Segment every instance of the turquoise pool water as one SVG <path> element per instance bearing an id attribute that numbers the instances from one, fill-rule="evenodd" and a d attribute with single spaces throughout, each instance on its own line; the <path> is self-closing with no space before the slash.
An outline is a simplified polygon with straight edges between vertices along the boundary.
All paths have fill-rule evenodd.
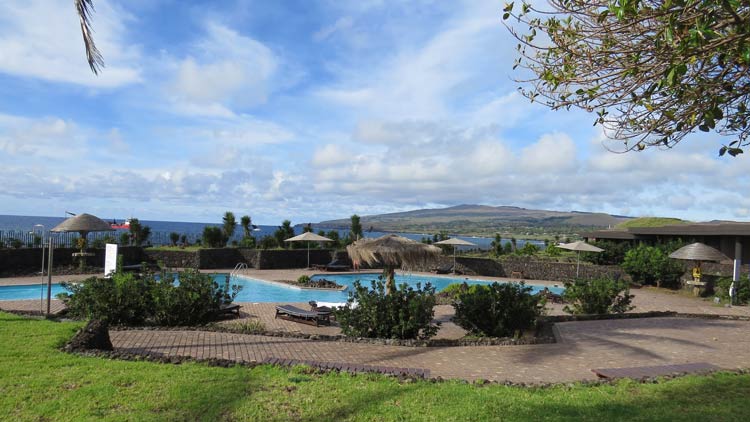
<path id="1" fill-rule="evenodd" d="M 278 283 L 274 283 L 242 276 L 233 278 L 232 283 L 243 287 L 235 300 L 239 302 L 306 302 L 312 300 L 323 302 L 342 302 L 347 300 L 349 291 L 357 279 L 369 286 L 370 280 L 376 280 L 380 273 L 358 273 L 356 274 L 323 274 L 312 276 L 313 280 L 323 278 L 334 281 L 339 284 L 347 286 L 347 290 L 339 291 L 304 290 Z M 439 291 L 450 284 L 465 281 L 469 284 L 491 284 L 491 281 L 478 280 L 460 277 L 445 277 L 402 274 L 397 274 L 396 279 L 398 284 L 405 283 L 411 286 L 416 286 L 419 282 L 424 286 L 428 281 Z M 41 285 L 35 285 L 7 286 L 0 286 L 0 300 L 40 299 Z M 59 284 L 53 284 L 52 296 L 65 291 Z M 214 277 L 217 282 L 224 284 L 227 274 L 216 274 Z M 550 291 L 560 294 L 564 289 L 560 287 L 549 287 Z M 544 286 L 534 285 L 528 285 L 536 292 L 544 288 Z M 43 291 L 46 298 L 46 285 Z"/>
<path id="2" fill-rule="evenodd" d="M 312 300 L 323 302 L 345 302 L 348 298 L 348 293 L 355 281 L 359 280 L 368 287 L 371 280 L 376 280 L 380 273 L 358 273 L 356 274 L 321 274 L 313 276 L 313 280 L 324 278 L 348 287 L 343 291 L 332 291 L 304 290 L 291 287 L 245 277 L 238 277 L 233 283 L 244 286 L 235 301 L 243 302 L 306 302 Z M 419 282 L 423 287 L 428 281 L 434 286 L 438 292 L 450 284 L 465 281 L 469 284 L 491 284 L 493 281 L 478 280 L 460 277 L 445 277 L 402 274 L 396 274 L 397 284 L 405 283 L 411 286 L 416 286 Z M 561 287 L 549 287 L 550 291 L 557 294 L 561 294 L 565 290 Z M 545 286 L 529 285 L 536 292 L 542 290 Z"/>

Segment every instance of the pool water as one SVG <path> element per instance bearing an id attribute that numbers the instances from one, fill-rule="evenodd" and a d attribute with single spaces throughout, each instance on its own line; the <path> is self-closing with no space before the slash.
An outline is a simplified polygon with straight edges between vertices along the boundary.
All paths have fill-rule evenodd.
<path id="1" fill-rule="evenodd" d="M 369 287 L 372 280 L 376 280 L 381 273 L 359 273 L 355 274 L 321 274 L 310 277 L 314 280 L 325 278 L 343 286 L 347 286 L 346 290 L 340 291 L 305 290 L 242 276 L 235 278 L 232 283 L 244 286 L 235 300 L 241 302 L 305 302 L 313 300 L 321 302 L 342 302 L 346 301 L 355 281 L 359 280 L 364 285 Z M 441 277 L 398 273 L 395 278 L 398 285 L 404 283 L 415 288 L 418 283 L 424 287 L 427 282 L 431 283 L 438 292 L 450 284 L 455 283 L 481 284 L 490 285 L 493 281 L 471 279 L 460 277 Z M 555 287 L 549 286 L 549 290 L 553 293 L 560 294 L 565 290 L 561 287 Z M 542 290 L 546 286 L 534 285 L 527 285 L 532 288 L 532 294 Z"/>
<path id="2" fill-rule="evenodd" d="M 326 291 L 301 289 L 279 283 L 275 283 L 251 278 L 244 276 L 233 277 L 230 283 L 243 286 L 235 300 L 239 302 L 307 302 L 313 300 L 321 302 L 345 302 L 348 298 L 348 293 L 352 288 L 355 281 L 359 280 L 363 285 L 370 286 L 370 282 L 377 279 L 380 273 L 359 273 L 355 274 L 321 274 L 313 276 L 312 280 L 324 278 L 348 287 L 343 291 Z M 438 292 L 450 284 L 466 282 L 470 284 L 491 284 L 493 281 L 479 280 L 460 277 L 445 277 L 397 273 L 396 278 L 397 284 L 405 283 L 415 288 L 418 283 L 424 286 L 428 282 L 432 284 Z M 0 300 L 39 299 L 43 286 L 37 285 L 0 286 Z M 52 284 L 52 297 L 66 291 L 60 284 Z M 215 274 L 214 279 L 221 285 L 225 284 L 226 274 Z M 534 285 L 528 285 L 534 294 L 546 286 Z M 564 289 L 560 287 L 548 287 L 551 292 L 561 294 Z M 46 299 L 46 285 L 44 285 L 44 294 Z"/>

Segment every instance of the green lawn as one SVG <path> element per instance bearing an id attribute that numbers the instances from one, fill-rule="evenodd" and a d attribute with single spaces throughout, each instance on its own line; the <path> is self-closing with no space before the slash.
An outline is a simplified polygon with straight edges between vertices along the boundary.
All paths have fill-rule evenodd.
<path id="1" fill-rule="evenodd" d="M 419 382 L 401 384 L 391 379 L 373 375 L 352 376 L 335 374 L 309 375 L 301 368 L 289 370 L 266 366 L 250 370 L 245 368 L 213 368 L 198 364 L 172 365 L 78 357 L 60 352 L 57 348 L 81 326 L 77 323 L 61 323 L 29 319 L 0 312 L 0 420 L 16 421 L 25 420 L 138 420 L 392 420 L 399 421 L 422 420 L 438 421 L 461 420 L 682 420 L 750 420 L 750 375 L 721 374 L 707 377 L 687 377 L 658 384 L 623 382 L 613 386 L 564 386 L 546 389 L 527 389 L 498 386 L 474 386 L 456 382 L 438 383 Z"/>

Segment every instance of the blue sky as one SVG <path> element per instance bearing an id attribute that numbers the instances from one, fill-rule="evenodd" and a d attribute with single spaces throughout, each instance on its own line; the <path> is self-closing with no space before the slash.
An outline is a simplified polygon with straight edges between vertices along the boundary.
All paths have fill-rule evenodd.
<path id="1" fill-rule="evenodd" d="M 61 215 L 67 210 L 111 217 L 212 222 L 227 210 L 250 215 L 260 224 L 277 224 L 286 217 L 296 223 L 421 208 L 473 203 L 562 210 L 598 211 L 639 216 L 673 216 L 695 220 L 747 220 L 750 214 L 748 158 L 717 158 L 721 140 L 717 134 L 697 134 L 672 150 L 622 154 L 607 151 L 618 146 L 593 125 L 593 116 L 581 112 L 549 111 L 519 96 L 512 68 L 515 44 L 501 22 L 499 1 L 195 1 L 161 0 L 97 1 L 92 26 L 107 67 L 97 77 L 87 69 L 76 14 L 69 0 L 11 0 L 0 3 L 0 205 L 0 214 Z"/>

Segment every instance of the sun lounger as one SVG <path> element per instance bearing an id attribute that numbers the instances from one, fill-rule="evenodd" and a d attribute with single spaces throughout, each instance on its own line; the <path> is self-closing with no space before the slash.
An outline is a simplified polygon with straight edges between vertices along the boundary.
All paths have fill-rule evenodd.
<path id="1" fill-rule="evenodd" d="M 448 274 L 452 272 L 453 270 L 453 264 L 447 264 L 436 267 L 432 270 L 437 274 Z"/>
<path id="2" fill-rule="evenodd" d="M 221 306 L 218 312 L 220 316 L 225 315 L 234 315 L 239 318 L 240 316 L 240 311 L 241 305 L 235 304 L 226 304 Z"/>
<path id="3" fill-rule="evenodd" d="M 322 323 L 330 324 L 331 310 L 321 310 L 309 311 L 301 309 L 291 305 L 280 305 L 276 307 L 276 313 L 275 318 L 278 318 L 300 323 L 311 325 L 318 326 Z"/>
<path id="4" fill-rule="evenodd" d="M 350 266 L 347 262 L 340 260 L 334 260 L 325 266 L 325 270 L 328 271 L 347 271 L 351 269 L 351 264 Z"/>

